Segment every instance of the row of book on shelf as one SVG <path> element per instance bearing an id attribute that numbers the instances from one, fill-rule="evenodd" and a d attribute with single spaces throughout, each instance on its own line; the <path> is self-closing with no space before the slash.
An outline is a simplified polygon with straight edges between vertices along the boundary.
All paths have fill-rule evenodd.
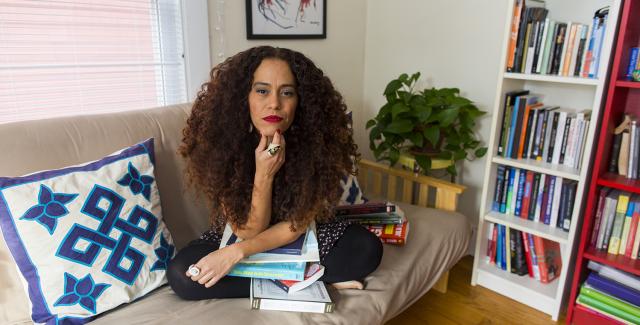
<path id="1" fill-rule="evenodd" d="M 616 321 L 625 324 L 640 324 L 640 278 L 634 275 L 590 260 L 587 265 L 589 272 L 588 276 L 581 286 L 579 293 L 576 299 L 576 303 L 586 309 L 590 312 L 609 319 L 615 324 Z"/>
<path id="2" fill-rule="evenodd" d="M 247 277 L 251 278 L 250 301 L 252 309 L 275 310 L 324 313 L 331 313 L 335 307 L 324 283 L 318 280 L 324 275 L 324 267 L 320 263 L 317 235 L 315 229 L 315 224 L 311 224 L 307 231 L 293 242 L 284 246 L 250 256 L 245 258 L 235 265 L 228 274 L 230 276 Z M 378 236 L 383 243 L 402 245 L 406 243 L 409 227 L 409 223 L 400 207 L 390 202 L 369 202 L 361 204 L 340 206 L 335 209 L 336 219 L 360 224 Z M 221 240 L 220 249 L 241 241 L 233 232 L 231 227 L 227 223 Z"/>
<path id="3" fill-rule="evenodd" d="M 506 72 L 526 73 L 596 78 L 606 28 L 608 13 L 608 6 L 595 12 L 591 25 L 574 22 L 561 22 L 548 18 L 550 12 L 543 6 L 544 2 L 538 1 L 528 1 L 525 5 L 525 0 L 516 0 L 513 13 L 507 58 Z"/>
<path id="4" fill-rule="evenodd" d="M 557 106 L 548 106 L 540 102 L 540 96 L 531 94 L 528 90 L 515 90 L 505 94 L 503 114 L 497 152 L 498 156 L 515 159 L 530 159 L 579 169 L 582 162 L 582 156 L 585 148 L 591 114 L 591 110 L 584 110 L 576 113 L 571 110 L 561 108 Z"/>
<path id="5" fill-rule="evenodd" d="M 611 151 L 611 158 L 609 161 L 608 172 L 615 173 L 624 176 L 630 179 L 636 179 L 640 178 L 640 129 L 636 116 L 626 114 L 622 122 L 614 129 Z"/>
<path id="6" fill-rule="evenodd" d="M 608 188 L 601 188 L 599 194 L 596 212 L 590 240 L 590 246 L 598 250 L 606 251 L 608 254 L 619 255 L 623 255 L 636 260 L 638 257 L 640 242 L 640 227 L 637 226 L 640 219 L 640 196 L 622 191 Z"/>
<path id="7" fill-rule="evenodd" d="M 570 230 L 573 208 L 577 187 L 576 181 L 523 169 L 498 165 L 495 191 L 492 206 L 493 211 L 533 221 L 542 223 L 568 231 Z"/>
<path id="8" fill-rule="evenodd" d="M 549 283 L 558 277 L 560 273 L 562 265 L 560 247 L 558 243 L 553 241 L 502 225 L 493 223 L 489 223 L 487 229 L 487 239 L 488 237 L 486 256 L 486 262 L 508 272 L 521 276 L 529 275 L 528 276 L 543 283 Z"/>

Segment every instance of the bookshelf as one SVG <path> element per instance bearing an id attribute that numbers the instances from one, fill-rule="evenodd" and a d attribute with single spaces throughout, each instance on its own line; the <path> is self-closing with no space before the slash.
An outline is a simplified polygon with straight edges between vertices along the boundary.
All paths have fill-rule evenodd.
<path id="1" fill-rule="evenodd" d="M 487 159 L 483 186 L 472 277 L 472 285 L 480 285 L 510 298 L 547 313 L 553 320 L 557 320 L 568 293 L 573 268 L 572 264 L 575 259 L 575 246 L 579 229 L 583 194 L 589 184 L 589 168 L 591 164 L 592 144 L 598 129 L 600 110 L 606 88 L 609 59 L 617 26 L 621 0 L 548 0 L 543 3 L 548 12 L 547 18 L 560 22 L 573 22 L 591 26 L 595 11 L 606 6 L 610 7 L 600 55 L 596 78 L 590 78 L 541 74 L 506 72 L 514 8 L 518 0 L 509 0 L 503 34 L 503 48 L 493 112 L 489 145 L 489 159 Z M 504 112 L 505 93 L 521 89 L 525 89 L 542 96 L 541 101 L 546 105 L 553 105 L 576 112 L 586 109 L 592 110 L 588 131 L 584 138 L 585 143 L 579 169 L 559 164 L 553 164 L 533 159 L 518 159 L 508 158 L 498 154 Z M 575 181 L 575 198 L 569 231 L 541 222 L 525 219 L 509 213 L 501 213 L 493 210 L 494 192 L 497 182 L 498 166 L 505 166 Z M 490 224 L 498 224 L 555 242 L 559 243 L 562 265 L 559 277 L 549 283 L 545 284 L 527 275 L 521 276 L 501 269 L 485 260 L 490 239 L 487 230 Z"/>
<path id="2" fill-rule="evenodd" d="M 614 255 L 590 246 L 590 239 L 593 229 L 599 194 L 601 188 L 609 188 L 616 189 L 630 193 L 640 194 L 640 179 L 629 179 L 623 176 L 608 172 L 614 128 L 621 122 L 625 113 L 633 113 L 640 117 L 640 82 L 627 81 L 623 78 L 628 64 L 630 48 L 640 46 L 640 0 L 625 0 L 621 12 L 616 44 L 613 53 L 613 62 L 607 92 L 607 96 L 601 119 L 601 128 L 594 157 L 593 168 L 591 174 L 592 181 L 586 192 L 587 201 L 584 213 L 584 221 L 579 241 L 575 266 L 571 271 L 575 276 L 572 281 L 571 290 L 568 302 L 567 323 L 582 324 L 591 324 L 595 323 L 608 324 L 612 323 L 610 319 L 606 319 L 587 310 L 583 307 L 575 303 L 581 285 L 585 280 L 588 274 L 587 261 L 594 261 L 640 277 L 640 259 L 632 259 L 622 255 Z"/>

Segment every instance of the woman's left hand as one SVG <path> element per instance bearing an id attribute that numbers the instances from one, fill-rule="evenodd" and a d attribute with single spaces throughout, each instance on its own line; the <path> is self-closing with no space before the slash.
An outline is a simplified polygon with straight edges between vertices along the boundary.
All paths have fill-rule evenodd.
<path id="1" fill-rule="evenodd" d="M 212 252 L 199 260 L 194 266 L 200 270 L 199 274 L 195 276 L 191 275 L 187 269 L 186 276 L 190 277 L 192 280 L 204 285 L 207 288 L 211 287 L 227 274 L 242 258 L 242 253 L 237 245 L 232 245 Z"/>

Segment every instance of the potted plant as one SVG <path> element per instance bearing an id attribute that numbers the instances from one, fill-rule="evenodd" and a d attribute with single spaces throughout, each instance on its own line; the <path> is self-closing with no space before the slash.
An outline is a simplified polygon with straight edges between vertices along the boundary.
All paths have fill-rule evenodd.
<path id="1" fill-rule="evenodd" d="M 486 154 L 488 148 L 482 147 L 474 132 L 475 120 L 486 112 L 478 109 L 470 100 L 459 95 L 459 89 L 454 88 L 430 89 L 419 90 L 413 89 L 421 74 L 417 72 L 412 75 L 402 74 L 396 79 L 390 81 L 383 92 L 387 102 L 380 109 L 376 117 L 367 122 L 365 129 L 369 129 L 370 147 L 378 161 L 388 160 L 393 167 L 399 159 L 401 154 L 411 154 L 423 171 L 429 171 L 433 159 L 449 160 L 451 164 L 447 167 L 447 172 L 454 176 L 457 174 L 455 164 L 458 160 L 479 158 Z"/>

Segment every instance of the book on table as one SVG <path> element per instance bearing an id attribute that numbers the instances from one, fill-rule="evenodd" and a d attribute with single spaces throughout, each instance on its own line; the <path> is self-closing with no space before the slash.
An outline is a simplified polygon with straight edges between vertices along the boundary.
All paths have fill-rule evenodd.
<path id="1" fill-rule="evenodd" d="M 281 289 L 273 282 L 269 280 L 255 278 L 251 280 L 250 295 L 250 303 L 251 309 L 304 312 L 323 313 L 330 313 L 334 311 L 335 306 L 330 297 L 323 281 L 317 281 L 306 288 L 294 293 L 288 293 Z"/>
<path id="2" fill-rule="evenodd" d="M 400 207 L 390 202 L 383 201 L 381 202 L 370 202 L 359 204 L 344 206 L 340 206 L 335 209 L 335 214 L 340 220 L 362 224 L 401 224 L 406 221 L 404 211 L 402 211 Z"/>

